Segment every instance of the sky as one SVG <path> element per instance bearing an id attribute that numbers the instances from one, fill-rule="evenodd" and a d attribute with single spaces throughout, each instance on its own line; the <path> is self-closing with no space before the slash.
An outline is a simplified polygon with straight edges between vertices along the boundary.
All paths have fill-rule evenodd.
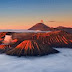
<path id="1" fill-rule="evenodd" d="M 31 27 L 37 23 L 41 22 L 42 19 L 44 23 L 45 24 L 50 27 L 57 27 L 59 26 L 72 27 L 72 0 L 0 0 L 0 29 L 27 29 Z"/>

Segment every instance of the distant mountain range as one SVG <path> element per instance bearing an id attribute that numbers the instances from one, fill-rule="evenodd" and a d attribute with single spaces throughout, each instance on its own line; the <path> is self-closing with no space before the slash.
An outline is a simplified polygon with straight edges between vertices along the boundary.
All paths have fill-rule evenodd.
<path id="1" fill-rule="evenodd" d="M 61 26 L 54 28 L 49 27 L 46 25 L 42 23 L 37 23 L 37 24 L 28 29 L 29 30 L 35 30 L 48 31 L 55 31 L 60 30 L 65 31 L 71 33 L 72 33 L 72 28 L 69 28 Z"/>
<path id="2" fill-rule="evenodd" d="M 53 29 L 65 31 L 71 33 L 72 33 L 72 28 L 60 26 L 56 28 Z"/>
<path id="3" fill-rule="evenodd" d="M 55 28 L 51 27 L 48 26 L 43 23 L 38 23 L 36 24 L 27 30 L 23 29 L 0 29 L 0 32 L 42 32 L 55 31 L 61 30 L 64 31 L 71 33 L 72 33 L 72 28 L 68 27 L 66 27 L 60 26 Z"/>

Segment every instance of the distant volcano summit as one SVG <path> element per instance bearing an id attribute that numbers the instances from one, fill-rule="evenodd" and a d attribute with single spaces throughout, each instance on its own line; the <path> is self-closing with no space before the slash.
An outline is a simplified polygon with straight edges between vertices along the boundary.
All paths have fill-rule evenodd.
<path id="1" fill-rule="evenodd" d="M 37 24 L 27 30 L 37 30 L 46 31 L 50 29 L 51 28 L 47 26 L 43 23 L 37 23 Z"/>

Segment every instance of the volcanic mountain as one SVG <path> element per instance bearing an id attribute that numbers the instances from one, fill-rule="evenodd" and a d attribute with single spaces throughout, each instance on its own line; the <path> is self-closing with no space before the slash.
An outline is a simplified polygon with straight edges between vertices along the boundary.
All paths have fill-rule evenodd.
<path id="1" fill-rule="evenodd" d="M 19 40 L 17 41 L 23 42 L 21 41 L 28 40 L 37 40 L 38 42 L 42 42 L 41 43 L 50 45 L 52 47 L 67 47 L 72 48 L 72 34 L 64 31 L 59 30 L 57 31 L 53 31 L 46 33 L 18 33 L 13 36 L 17 39 Z"/>
<path id="2" fill-rule="evenodd" d="M 55 30 L 60 30 L 65 31 L 71 33 L 72 33 L 72 28 L 68 27 L 58 26 L 60 27 L 55 28 Z"/>
<path id="3" fill-rule="evenodd" d="M 51 46 L 52 47 L 67 47 L 72 48 L 72 34 L 68 33 L 64 31 L 51 31 L 53 32 L 45 33 L 40 33 L 33 35 L 32 39 L 35 40 L 37 40 L 43 43 L 43 44 L 47 44 Z"/>
<path id="4" fill-rule="evenodd" d="M 50 29 L 51 28 L 42 23 L 37 23 L 37 24 L 27 30 L 37 30 L 46 31 Z"/>
<path id="5" fill-rule="evenodd" d="M 7 54 L 11 55 L 24 56 L 28 55 L 29 56 L 44 55 L 57 52 L 56 50 L 51 47 L 56 47 L 60 48 L 58 47 L 62 48 L 63 47 L 68 48 L 72 48 L 72 34 L 61 30 L 57 30 L 59 31 L 54 31 L 43 33 L 14 33 L 13 35 L 15 44 L 13 44 L 11 49 L 4 47 L 6 46 L 1 46 L 1 48 L 0 46 L 1 50 L 5 51 Z"/>
<path id="6" fill-rule="evenodd" d="M 57 29 L 62 29 L 67 27 L 59 26 L 58 25 Z"/>
<path id="7" fill-rule="evenodd" d="M 43 44 L 45 45 L 41 44 L 40 45 L 37 41 L 33 40 L 26 40 L 24 41 L 17 46 L 15 47 L 17 48 L 14 48 L 8 51 L 7 54 L 10 55 L 23 56 L 35 56 L 40 55 L 38 56 L 42 55 L 45 55 L 53 53 L 58 53 L 58 51 L 52 48 L 47 45 Z"/>

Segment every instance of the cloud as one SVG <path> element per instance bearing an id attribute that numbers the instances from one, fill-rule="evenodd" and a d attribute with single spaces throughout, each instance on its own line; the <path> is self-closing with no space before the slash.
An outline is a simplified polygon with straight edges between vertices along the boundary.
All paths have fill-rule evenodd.
<path id="1" fill-rule="evenodd" d="M 51 22 L 57 22 L 55 21 L 48 21 Z"/>

